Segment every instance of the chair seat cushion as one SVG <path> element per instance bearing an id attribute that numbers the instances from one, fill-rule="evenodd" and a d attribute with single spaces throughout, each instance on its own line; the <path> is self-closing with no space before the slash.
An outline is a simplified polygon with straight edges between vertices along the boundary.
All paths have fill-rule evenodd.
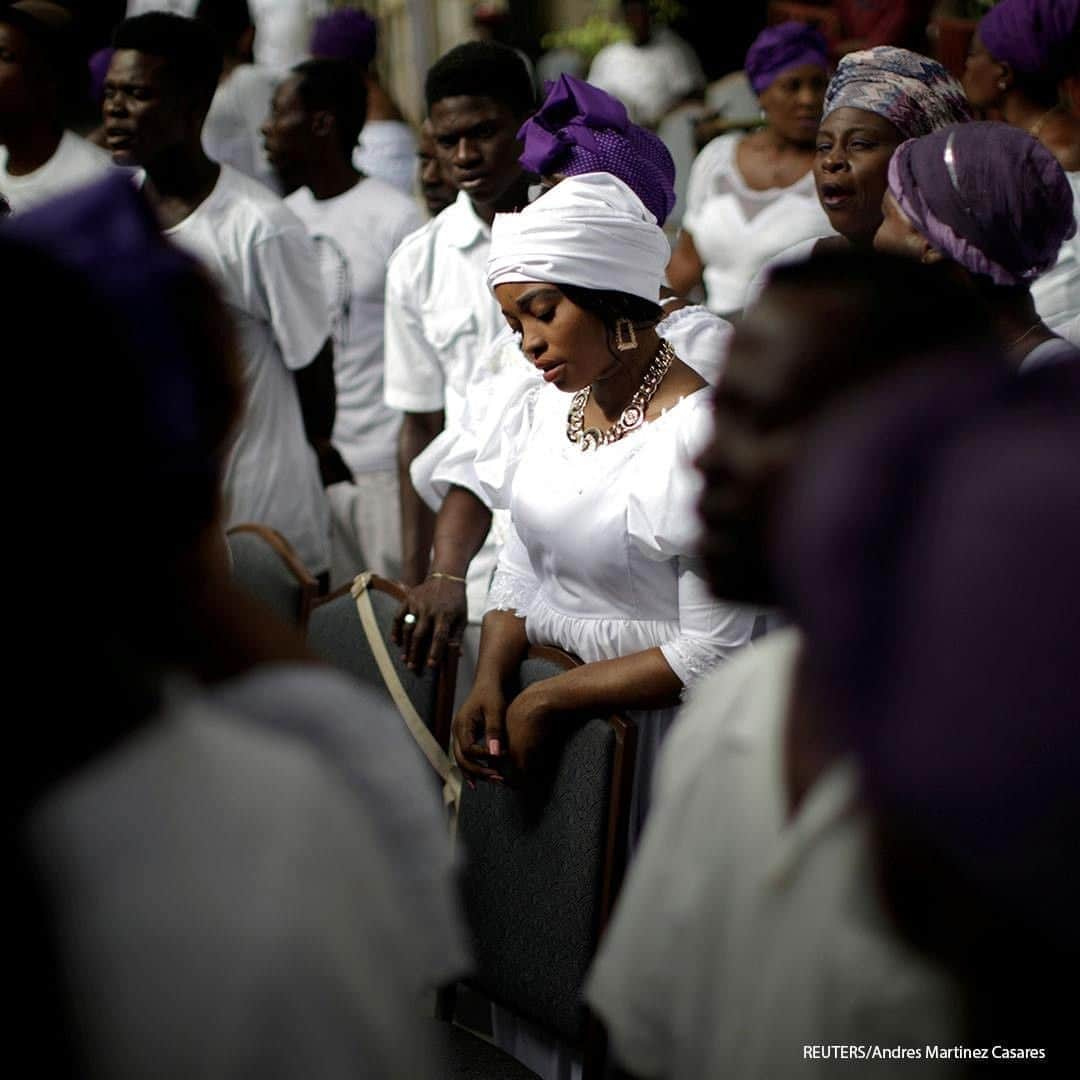
<path id="1" fill-rule="evenodd" d="M 536 1074 L 498 1047 L 456 1024 L 434 1021 L 435 1033 L 433 1039 L 437 1069 L 431 1080 L 539 1080 Z"/>

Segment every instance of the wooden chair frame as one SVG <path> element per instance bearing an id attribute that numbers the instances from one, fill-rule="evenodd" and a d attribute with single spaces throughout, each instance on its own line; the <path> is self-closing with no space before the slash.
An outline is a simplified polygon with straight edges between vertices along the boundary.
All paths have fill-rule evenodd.
<path id="1" fill-rule="evenodd" d="M 306 632 L 311 610 L 317 598 L 319 589 L 318 582 L 305 565 L 285 537 L 271 527 L 257 523 L 240 523 L 226 529 L 226 536 L 231 536 L 237 533 L 248 533 L 258 536 L 275 552 L 296 580 L 300 590 L 298 618 L 298 627 L 301 632 Z"/>
<path id="2" fill-rule="evenodd" d="M 612 783 L 607 816 L 607 831 L 598 915 L 594 942 L 597 946 L 610 919 L 624 878 L 627 865 L 627 845 L 632 787 L 637 747 L 637 726 L 626 716 L 615 713 L 606 718 L 615 735 L 615 755 L 612 767 Z M 580 1045 L 583 1055 L 583 1080 L 602 1080 L 607 1059 L 607 1045 L 605 1029 L 596 1016 L 586 1008 L 585 1026 Z M 550 661 L 566 671 L 583 665 L 580 659 L 561 649 L 549 646 L 530 646 L 526 658 Z M 440 1021 L 453 1022 L 456 999 L 456 985 L 442 989 L 437 995 L 436 1014 Z M 467 977 L 462 982 L 470 984 Z"/>
<path id="3" fill-rule="evenodd" d="M 452 637 L 447 643 L 443 659 L 434 672 L 436 680 L 435 702 L 432 732 L 441 747 L 449 752 L 452 723 L 461 645 L 460 637 Z M 370 577 L 368 588 L 388 595 L 400 603 L 404 603 L 408 591 L 401 584 L 374 574 Z M 315 598 L 310 606 L 310 612 L 351 592 L 351 584 L 346 584 L 324 596 Z M 388 641 L 387 645 L 391 650 L 395 647 Z"/>

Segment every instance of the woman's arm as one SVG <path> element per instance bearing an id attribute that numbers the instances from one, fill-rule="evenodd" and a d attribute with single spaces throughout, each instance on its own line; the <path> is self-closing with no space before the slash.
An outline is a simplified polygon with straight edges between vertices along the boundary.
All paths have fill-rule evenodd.
<path id="1" fill-rule="evenodd" d="M 684 228 L 680 234 L 675 248 L 667 267 L 666 276 L 671 289 L 678 295 L 683 296 L 702 283 L 704 265 L 694 243 L 692 235 Z"/>

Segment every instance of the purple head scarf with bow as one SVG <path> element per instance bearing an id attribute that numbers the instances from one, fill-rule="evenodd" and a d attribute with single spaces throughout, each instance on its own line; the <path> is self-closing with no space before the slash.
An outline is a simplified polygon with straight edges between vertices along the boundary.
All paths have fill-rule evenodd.
<path id="1" fill-rule="evenodd" d="M 373 62 L 377 49 L 377 23 L 363 11 L 353 8 L 341 8 L 317 19 L 313 30 L 310 49 L 313 56 L 323 59 L 344 60 L 356 62 L 366 66 Z"/>
<path id="2" fill-rule="evenodd" d="M 1026 285 L 1055 264 L 1062 243 L 1076 233 L 1071 184 L 1054 156 L 1036 139 L 1021 129 L 1000 123 L 982 122 L 952 126 L 900 145 L 889 163 L 889 191 L 917 230 L 939 250 L 975 274 L 985 275 L 1001 286 Z"/>
<path id="3" fill-rule="evenodd" d="M 95 51 L 88 60 L 91 99 L 96 106 L 100 106 L 104 96 L 104 83 L 114 51 L 114 49 L 108 47 Z"/>
<path id="4" fill-rule="evenodd" d="M 829 67 L 827 42 L 820 32 L 806 23 L 789 21 L 768 27 L 758 35 L 748 50 L 745 61 L 745 69 L 754 92 L 759 95 L 782 74 L 790 69 L 806 65 L 813 65 L 827 71 Z"/>
<path id="5" fill-rule="evenodd" d="M 675 204 L 675 167 L 669 151 L 656 135 L 630 122 L 625 106 L 606 92 L 570 75 L 564 74 L 557 81 L 547 84 L 545 100 L 539 110 L 519 129 L 518 138 L 525 144 L 520 160 L 525 168 L 538 175 L 562 174 L 570 176 L 593 172 L 605 172 L 617 177 L 630 187 L 662 226 Z"/>
<path id="6" fill-rule="evenodd" d="M 1010 64 L 1020 74 L 1056 81 L 1075 69 L 1080 48 L 1080 0 L 1001 0 L 979 22 L 978 33 L 987 50 L 996 60 Z"/>

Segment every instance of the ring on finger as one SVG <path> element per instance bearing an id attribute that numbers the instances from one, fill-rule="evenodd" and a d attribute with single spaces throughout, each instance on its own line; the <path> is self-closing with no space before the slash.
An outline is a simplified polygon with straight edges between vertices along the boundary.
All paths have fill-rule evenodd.
<path id="1" fill-rule="evenodd" d="M 414 613 L 410 612 L 404 616 L 403 621 L 404 624 L 410 626 L 414 625 L 417 621 L 417 617 Z"/>

